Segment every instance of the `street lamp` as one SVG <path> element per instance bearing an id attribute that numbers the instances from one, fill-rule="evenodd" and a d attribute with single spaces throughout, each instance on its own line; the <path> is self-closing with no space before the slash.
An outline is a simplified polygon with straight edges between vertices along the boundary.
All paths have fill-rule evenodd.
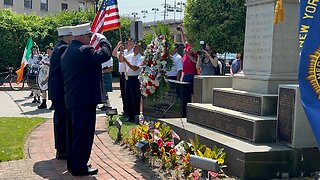
<path id="1" fill-rule="evenodd" d="M 146 14 L 149 12 L 146 10 L 142 10 L 141 13 L 143 13 L 143 18 L 145 23 Z"/>
<path id="2" fill-rule="evenodd" d="M 135 22 L 136 20 L 136 16 L 139 14 L 136 12 L 132 12 L 131 15 L 133 15 L 134 19 Z"/>
<path id="3" fill-rule="evenodd" d="M 180 21 L 182 18 L 183 6 L 185 6 L 185 3 L 183 2 L 178 2 L 177 5 L 180 6 L 180 9 L 176 11 L 179 12 L 180 12 Z"/>
<path id="4" fill-rule="evenodd" d="M 99 0 L 95 0 L 95 14 L 98 10 L 99 6 Z"/>
<path id="5" fill-rule="evenodd" d="M 152 8 L 152 12 L 153 10 L 155 14 L 154 17 L 154 25 L 156 21 L 156 14 L 158 10 L 159 12 L 159 9 L 157 8 Z"/>

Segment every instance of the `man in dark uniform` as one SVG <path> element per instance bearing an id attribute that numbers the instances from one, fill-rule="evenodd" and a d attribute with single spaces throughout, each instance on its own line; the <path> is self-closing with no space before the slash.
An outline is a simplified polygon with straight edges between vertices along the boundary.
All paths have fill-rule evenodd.
<path id="1" fill-rule="evenodd" d="M 99 170 L 86 166 L 90 156 L 94 137 L 96 117 L 96 105 L 101 102 L 101 95 L 100 82 L 102 75 L 101 68 L 101 64 L 106 61 L 110 60 L 111 56 L 111 45 L 102 34 L 97 34 L 97 38 L 100 43 L 100 50 L 96 50 L 91 46 L 89 45 L 92 34 L 89 23 L 72 27 L 72 34 L 74 38 L 65 52 L 62 56 L 61 64 L 63 77 L 64 81 L 65 99 L 68 117 L 67 122 L 67 155 L 68 153 L 67 164 L 68 169 L 74 176 L 91 175 L 96 174 Z"/>
<path id="2" fill-rule="evenodd" d="M 64 98 L 64 92 L 63 79 L 61 69 L 61 56 L 65 51 L 72 39 L 72 34 L 70 25 L 69 26 L 61 27 L 57 29 L 59 38 L 60 41 L 56 44 L 53 50 L 50 61 L 49 77 L 48 84 L 48 88 L 49 98 L 52 102 L 52 103 L 55 108 L 53 120 L 54 124 L 55 150 L 57 150 L 56 155 L 56 159 L 66 159 L 67 155 L 66 132 L 66 108 Z"/>

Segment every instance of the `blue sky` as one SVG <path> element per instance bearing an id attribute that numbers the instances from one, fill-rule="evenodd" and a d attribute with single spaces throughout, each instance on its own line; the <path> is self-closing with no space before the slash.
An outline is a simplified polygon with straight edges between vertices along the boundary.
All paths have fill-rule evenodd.
<path id="1" fill-rule="evenodd" d="M 140 20 L 144 21 L 143 17 L 143 13 L 140 12 L 143 10 L 147 10 L 148 12 L 146 15 L 145 21 L 147 22 L 154 21 L 155 14 L 152 10 L 152 8 L 158 8 L 159 10 L 156 14 L 156 20 L 163 20 L 164 18 L 163 14 L 165 0 L 118 0 L 118 5 L 120 13 L 120 16 L 129 16 L 134 17 L 131 15 L 134 11 L 138 13 L 137 17 L 140 17 Z M 168 19 L 174 19 L 174 14 L 173 12 L 169 12 L 167 17 L 165 18 Z M 166 0 L 167 2 L 166 3 L 172 6 L 173 6 L 175 1 L 173 0 Z M 176 11 L 176 19 L 180 19 L 180 13 Z M 176 0 L 176 3 L 181 2 L 185 3 L 187 1 L 185 0 Z M 181 13 L 181 18 L 183 18 L 183 13 Z"/>

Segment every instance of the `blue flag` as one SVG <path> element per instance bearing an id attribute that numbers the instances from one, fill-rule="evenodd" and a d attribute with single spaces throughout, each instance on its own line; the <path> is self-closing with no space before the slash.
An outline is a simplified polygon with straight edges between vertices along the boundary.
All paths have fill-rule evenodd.
<path id="1" fill-rule="evenodd" d="M 299 71 L 299 83 L 301 95 L 302 104 L 304 108 L 311 127 L 315 136 L 319 149 L 320 147 L 320 10 L 318 10 L 320 4 L 316 3 L 309 3 L 312 1 L 306 1 L 302 0 L 304 1 L 300 1 L 301 10 L 300 15 L 300 24 L 299 28 L 300 36 L 300 45 L 302 44 L 301 48 Z M 305 35 L 305 39 L 301 38 L 301 34 Z M 304 32 L 302 32 L 301 27 L 304 27 Z"/>

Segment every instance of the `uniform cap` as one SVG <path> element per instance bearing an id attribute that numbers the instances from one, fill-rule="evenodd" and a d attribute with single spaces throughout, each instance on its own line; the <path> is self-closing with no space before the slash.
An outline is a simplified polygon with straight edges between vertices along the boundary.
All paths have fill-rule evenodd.
<path id="1" fill-rule="evenodd" d="M 87 24 L 82 24 L 75 26 L 72 27 L 72 35 L 74 36 L 78 36 L 93 33 L 91 32 L 90 23 L 85 23 Z"/>
<path id="2" fill-rule="evenodd" d="M 71 28 L 73 27 L 69 26 L 65 26 L 57 28 L 58 34 L 58 36 L 63 36 L 72 35 L 72 31 Z"/>

